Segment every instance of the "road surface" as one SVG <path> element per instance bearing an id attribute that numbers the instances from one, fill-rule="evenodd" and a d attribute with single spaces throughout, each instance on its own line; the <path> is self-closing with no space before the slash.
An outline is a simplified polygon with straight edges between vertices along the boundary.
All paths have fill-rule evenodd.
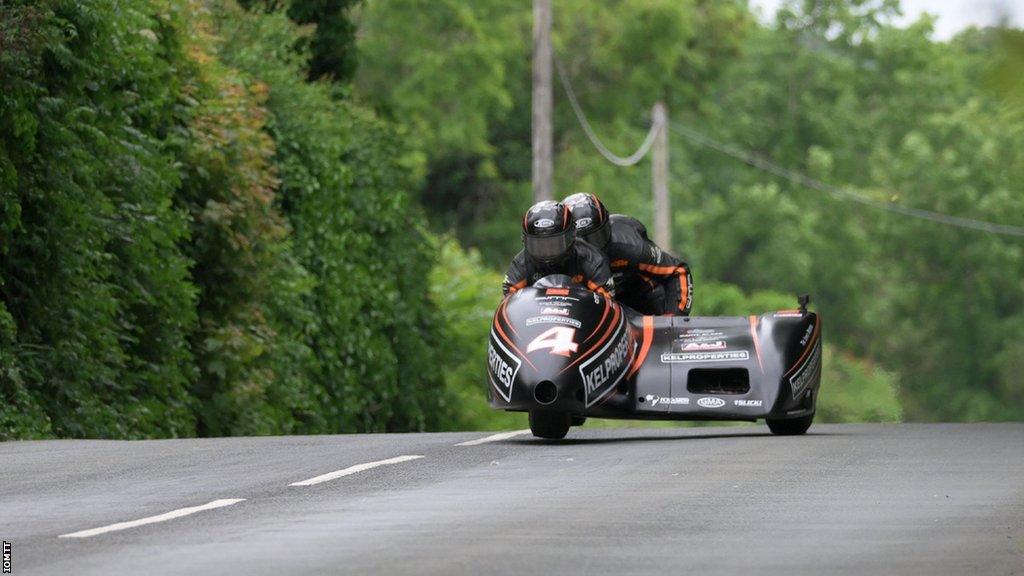
<path id="1" fill-rule="evenodd" d="M 405 434 L 136 441 L 49 441 L 0 443 L 0 538 L 11 543 L 13 574 L 641 574 L 1024 574 L 1024 424 L 969 424 L 961 425 L 817 425 L 804 437 L 772 437 L 763 426 L 733 428 L 573 430 L 567 442 L 543 442 L 527 434 L 481 442 L 489 433 Z"/>

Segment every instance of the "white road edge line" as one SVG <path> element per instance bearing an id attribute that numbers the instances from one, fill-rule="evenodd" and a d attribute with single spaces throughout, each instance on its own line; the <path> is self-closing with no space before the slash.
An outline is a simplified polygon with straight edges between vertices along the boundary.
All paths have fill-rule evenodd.
<path id="1" fill-rule="evenodd" d="M 308 486 L 317 484 L 353 474 L 381 466 L 399 463 L 416 459 L 425 458 L 421 455 L 404 455 L 384 460 L 360 464 L 343 469 L 328 473 L 295 483 L 290 484 L 290 486 Z"/>
<path id="2" fill-rule="evenodd" d="M 118 523 L 96 528 L 60 535 L 59 538 L 86 538 L 109 532 L 118 531 L 145 525 L 162 522 L 204 511 L 232 505 L 243 501 L 246 499 L 218 499 L 203 505 L 178 509 L 162 514 L 136 520 Z"/>
<path id="3" fill-rule="evenodd" d="M 529 429 L 512 431 L 500 433 L 477 439 L 456 444 L 455 446 L 473 446 L 490 442 L 500 441 L 524 434 L 531 433 Z"/>

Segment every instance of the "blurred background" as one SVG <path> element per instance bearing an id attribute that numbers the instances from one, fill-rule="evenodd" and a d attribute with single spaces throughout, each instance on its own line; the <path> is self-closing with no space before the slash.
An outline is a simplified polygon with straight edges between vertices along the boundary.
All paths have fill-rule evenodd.
<path id="1" fill-rule="evenodd" d="M 12 0 L 0 8 L 0 437 L 144 437 L 466 429 L 523 426 L 526 417 L 492 412 L 485 404 L 485 343 L 505 266 L 520 247 L 519 221 L 534 197 L 531 188 L 532 3 L 491 0 Z M 906 0 L 553 0 L 551 36 L 556 63 L 553 115 L 554 196 L 586 191 L 598 194 L 609 208 L 653 225 L 651 158 L 623 168 L 605 160 L 588 137 L 563 88 L 571 87 L 595 135 L 616 154 L 630 155 L 647 136 L 655 102 L 666 106 L 671 251 L 689 261 L 695 279 L 694 315 L 747 314 L 794 307 L 796 294 L 808 292 L 825 321 L 827 343 L 818 421 L 940 421 L 1024 419 L 1024 7 L 1019 4 Z"/>

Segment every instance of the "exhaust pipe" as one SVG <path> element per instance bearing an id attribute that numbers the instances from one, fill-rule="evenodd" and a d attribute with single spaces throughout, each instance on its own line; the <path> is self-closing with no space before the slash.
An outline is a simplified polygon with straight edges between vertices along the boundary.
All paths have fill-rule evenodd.
<path id="1" fill-rule="evenodd" d="M 545 380 L 538 383 L 534 388 L 534 397 L 538 404 L 546 406 L 552 404 L 557 398 L 558 394 L 558 390 L 554 383 L 547 380 Z"/>

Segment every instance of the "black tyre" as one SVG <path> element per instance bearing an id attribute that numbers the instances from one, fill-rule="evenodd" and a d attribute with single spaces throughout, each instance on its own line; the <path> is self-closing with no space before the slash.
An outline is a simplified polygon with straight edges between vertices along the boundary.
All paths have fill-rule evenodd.
<path id="1" fill-rule="evenodd" d="M 571 417 L 571 426 L 582 426 L 587 421 L 587 417 L 583 416 L 575 415 Z"/>
<path id="2" fill-rule="evenodd" d="M 565 437 L 568 432 L 571 425 L 571 419 L 569 413 L 535 410 L 529 411 L 529 422 L 531 431 L 534 436 L 547 439 L 561 439 Z"/>
<path id="3" fill-rule="evenodd" d="M 813 412 L 805 416 L 788 419 L 767 419 L 766 421 L 769 428 L 772 433 L 778 435 L 802 435 L 808 430 L 812 423 L 815 413 Z"/>

